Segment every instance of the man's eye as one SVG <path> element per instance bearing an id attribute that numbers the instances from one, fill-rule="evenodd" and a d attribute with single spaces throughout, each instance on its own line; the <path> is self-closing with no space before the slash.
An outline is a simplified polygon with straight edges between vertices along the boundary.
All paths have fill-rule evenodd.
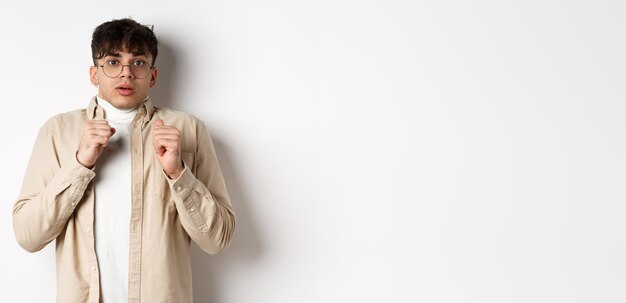
<path id="1" fill-rule="evenodd" d="M 135 62 L 134 60 L 133 65 L 138 66 L 143 66 L 148 64 L 144 61 L 138 60 L 136 61 Z"/>
<path id="2" fill-rule="evenodd" d="M 115 66 L 119 64 L 120 63 L 116 60 L 108 60 L 107 59 L 106 64 L 113 66 Z"/>

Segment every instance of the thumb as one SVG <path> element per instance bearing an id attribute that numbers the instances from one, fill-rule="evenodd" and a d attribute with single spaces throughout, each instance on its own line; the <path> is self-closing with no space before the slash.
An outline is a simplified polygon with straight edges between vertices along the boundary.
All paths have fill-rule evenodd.
<path id="1" fill-rule="evenodd" d="M 116 133 L 116 129 L 112 127 L 111 130 L 111 136 L 112 136 Z"/>
<path id="2" fill-rule="evenodd" d="M 155 125 L 158 126 L 163 126 L 164 124 L 164 123 L 162 119 L 158 119 L 155 121 Z"/>

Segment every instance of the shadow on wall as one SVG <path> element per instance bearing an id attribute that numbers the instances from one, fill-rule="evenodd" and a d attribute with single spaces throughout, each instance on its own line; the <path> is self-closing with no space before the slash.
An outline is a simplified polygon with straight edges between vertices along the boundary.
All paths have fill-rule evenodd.
<path id="1" fill-rule="evenodd" d="M 243 172 L 229 158 L 230 153 L 223 141 L 212 134 L 213 141 L 222 172 L 224 176 L 227 188 L 236 216 L 236 230 L 230 246 L 227 250 L 217 255 L 212 256 L 205 253 L 192 242 L 191 253 L 192 261 L 194 302 L 207 302 L 216 303 L 220 302 L 220 289 L 226 288 L 219 282 L 225 281 L 219 277 L 227 276 L 229 272 L 246 264 L 259 257 L 262 252 L 261 244 L 255 232 L 254 224 L 244 204 L 247 200 L 243 189 L 237 180 L 236 175 Z M 177 69 L 178 63 L 176 52 L 174 47 L 165 41 L 159 40 L 159 52 L 156 64 L 159 70 L 157 85 L 150 93 L 152 99 L 157 106 L 176 108 L 176 88 L 178 84 L 174 79 L 180 79 Z"/>
<path id="2" fill-rule="evenodd" d="M 158 106 L 175 108 L 173 101 L 175 99 L 174 94 L 178 85 L 175 79 L 179 79 L 176 68 L 178 63 L 176 59 L 178 57 L 175 52 L 174 48 L 165 41 L 159 40 L 159 51 L 155 65 L 158 70 L 157 83 L 155 87 L 150 91 L 150 95 L 153 102 Z"/>

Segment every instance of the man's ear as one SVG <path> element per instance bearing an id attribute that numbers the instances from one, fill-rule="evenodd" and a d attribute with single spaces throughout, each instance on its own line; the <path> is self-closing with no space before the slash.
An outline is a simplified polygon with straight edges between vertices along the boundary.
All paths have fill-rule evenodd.
<path id="1" fill-rule="evenodd" d="M 90 66 L 89 72 L 90 74 L 90 82 L 95 86 L 99 85 L 99 83 L 97 71 L 97 67 L 95 66 Z"/>
<path id="2" fill-rule="evenodd" d="M 154 67 L 151 72 L 150 88 L 153 88 L 156 84 L 157 77 L 158 75 L 158 71 L 157 67 Z"/>

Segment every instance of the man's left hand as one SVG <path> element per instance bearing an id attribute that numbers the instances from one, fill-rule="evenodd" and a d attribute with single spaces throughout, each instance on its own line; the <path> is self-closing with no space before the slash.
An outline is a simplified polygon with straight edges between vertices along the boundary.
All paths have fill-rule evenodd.
<path id="1" fill-rule="evenodd" d="M 156 156 L 164 171 L 171 179 L 178 179 L 184 168 L 180 153 L 180 132 L 177 128 L 170 126 L 166 126 L 162 119 L 156 119 L 153 131 L 154 138 L 153 139 L 153 144 Z"/>

